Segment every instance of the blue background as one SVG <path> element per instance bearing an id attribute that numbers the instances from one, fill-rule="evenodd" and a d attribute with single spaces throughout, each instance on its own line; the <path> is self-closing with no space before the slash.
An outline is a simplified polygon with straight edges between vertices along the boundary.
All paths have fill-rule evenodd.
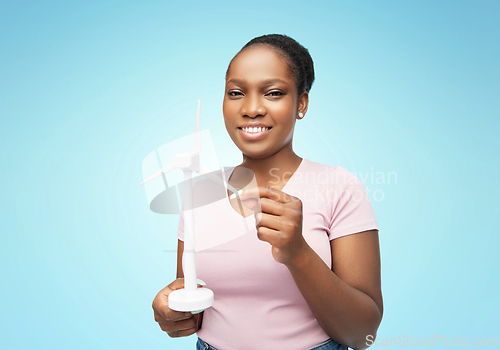
<path id="1" fill-rule="evenodd" d="M 151 304 L 156 293 L 175 278 L 177 215 L 158 215 L 149 211 L 142 181 L 141 161 L 154 149 L 192 130 L 198 98 L 202 101 L 202 129 L 209 129 L 222 165 L 237 165 L 242 156 L 225 131 L 222 114 L 225 70 L 231 58 L 249 39 L 266 33 L 287 33 L 308 48 L 314 60 L 316 73 L 307 116 L 297 124 L 293 148 L 298 155 L 311 160 L 344 167 L 360 177 L 371 195 L 380 230 L 385 311 L 378 338 L 441 336 L 453 338 L 499 337 L 499 188 L 498 184 L 499 80 L 499 3 L 495 1 L 381 1 L 234 2 L 88 1 L 3 1 L 0 8 L 1 236 L 0 348 L 14 349 L 194 349 L 195 336 L 173 340 L 154 322 Z"/>

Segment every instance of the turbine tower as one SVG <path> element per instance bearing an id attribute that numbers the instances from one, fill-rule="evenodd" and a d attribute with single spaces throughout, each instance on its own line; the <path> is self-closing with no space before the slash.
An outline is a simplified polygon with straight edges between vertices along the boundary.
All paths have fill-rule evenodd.
<path id="1" fill-rule="evenodd" d="M 142 182 L 141 185 L 167 173 L 175 169 L 179 169 L 183 171 L 184 175 L 184 208 L 188 208 L 184 212 L 184 250 L 182 260 L 182 264 L 184 276 L 184 288 L 171 292 L 168 297 L 168 304 L 171 309 L 177 311 L 198 311 L 203 310 L 213 305 L 214 299 L 213 291 L 207 288 L 197 288 L 195 245 L 195 241 L 193 217 L 193 188 L 192 177 L 193 171 L 221 185 L 226 185 L 229 190 L 233 192 L 233 196 L 239 197 L 238 189 L 235 188 L 204 167 L 201 163 L 199 154 L 201 150 L 200 123 L 200 99 L 198 102 L 192 151 L 188 153 L 181 153 L 174 155 L 171 163 Z"/>

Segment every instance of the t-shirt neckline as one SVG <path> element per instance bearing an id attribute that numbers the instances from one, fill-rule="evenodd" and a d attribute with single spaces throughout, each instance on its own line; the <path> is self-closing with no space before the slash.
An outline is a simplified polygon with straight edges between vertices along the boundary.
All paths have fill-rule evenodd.
<path id="1" fill-rule="evenodd" d="M 236 215 L 243 219 L 248 219 L 255 216 L 252 214 L 247 217 L 245 217 L 234 210 L 234 209 L 230 204 L 230 203 L 227 192 L 227 182 L 230 178 L 236 166 L 234 166 L 231 170 L 227 179 L 224 179 L 225 195 L 225 203 L 226 207 Z M 281 191 L 285 192 L 284 190 L 286 189 L 290 182 L 296 175 L 301 169 L 306 161 L 307 160 L 303 157 L 299 165 L 292 175 L 290 177 L 281 190 Z"/>

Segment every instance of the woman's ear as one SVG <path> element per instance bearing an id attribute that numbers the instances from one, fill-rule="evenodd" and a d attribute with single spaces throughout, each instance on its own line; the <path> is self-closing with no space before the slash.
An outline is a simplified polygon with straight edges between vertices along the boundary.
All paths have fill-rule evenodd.
<path id="1" fill-rule="evenodd" d="M 298 113 L 302 113 L 304 116 L 306 113 L 308 108 L 308 104 L 309 100 L 308 93 L 307 91 L 304 91 L 301 95 L 298 102 Z"/>

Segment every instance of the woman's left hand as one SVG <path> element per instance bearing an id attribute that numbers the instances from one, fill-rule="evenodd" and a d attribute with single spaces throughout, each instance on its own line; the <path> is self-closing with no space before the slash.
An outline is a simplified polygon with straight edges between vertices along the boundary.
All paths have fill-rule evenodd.
<path id="1" fill-rule="evenodd" d="M 255 211 L 257 235 L 260 240 L 265 241 L 271 244 L 273 258 L 278 262 L 287 265 L 292 265 L 297 264 L 308 247 L 308 245 L 302 234 L 302 203 L 300 199 L 279 190 L 269 187 L 260 186 L 260 187 L 245 189 L 240 197 L 244 205 Z M 257 198 L 260 199 L 260 209 L 258 203 Z"/>

